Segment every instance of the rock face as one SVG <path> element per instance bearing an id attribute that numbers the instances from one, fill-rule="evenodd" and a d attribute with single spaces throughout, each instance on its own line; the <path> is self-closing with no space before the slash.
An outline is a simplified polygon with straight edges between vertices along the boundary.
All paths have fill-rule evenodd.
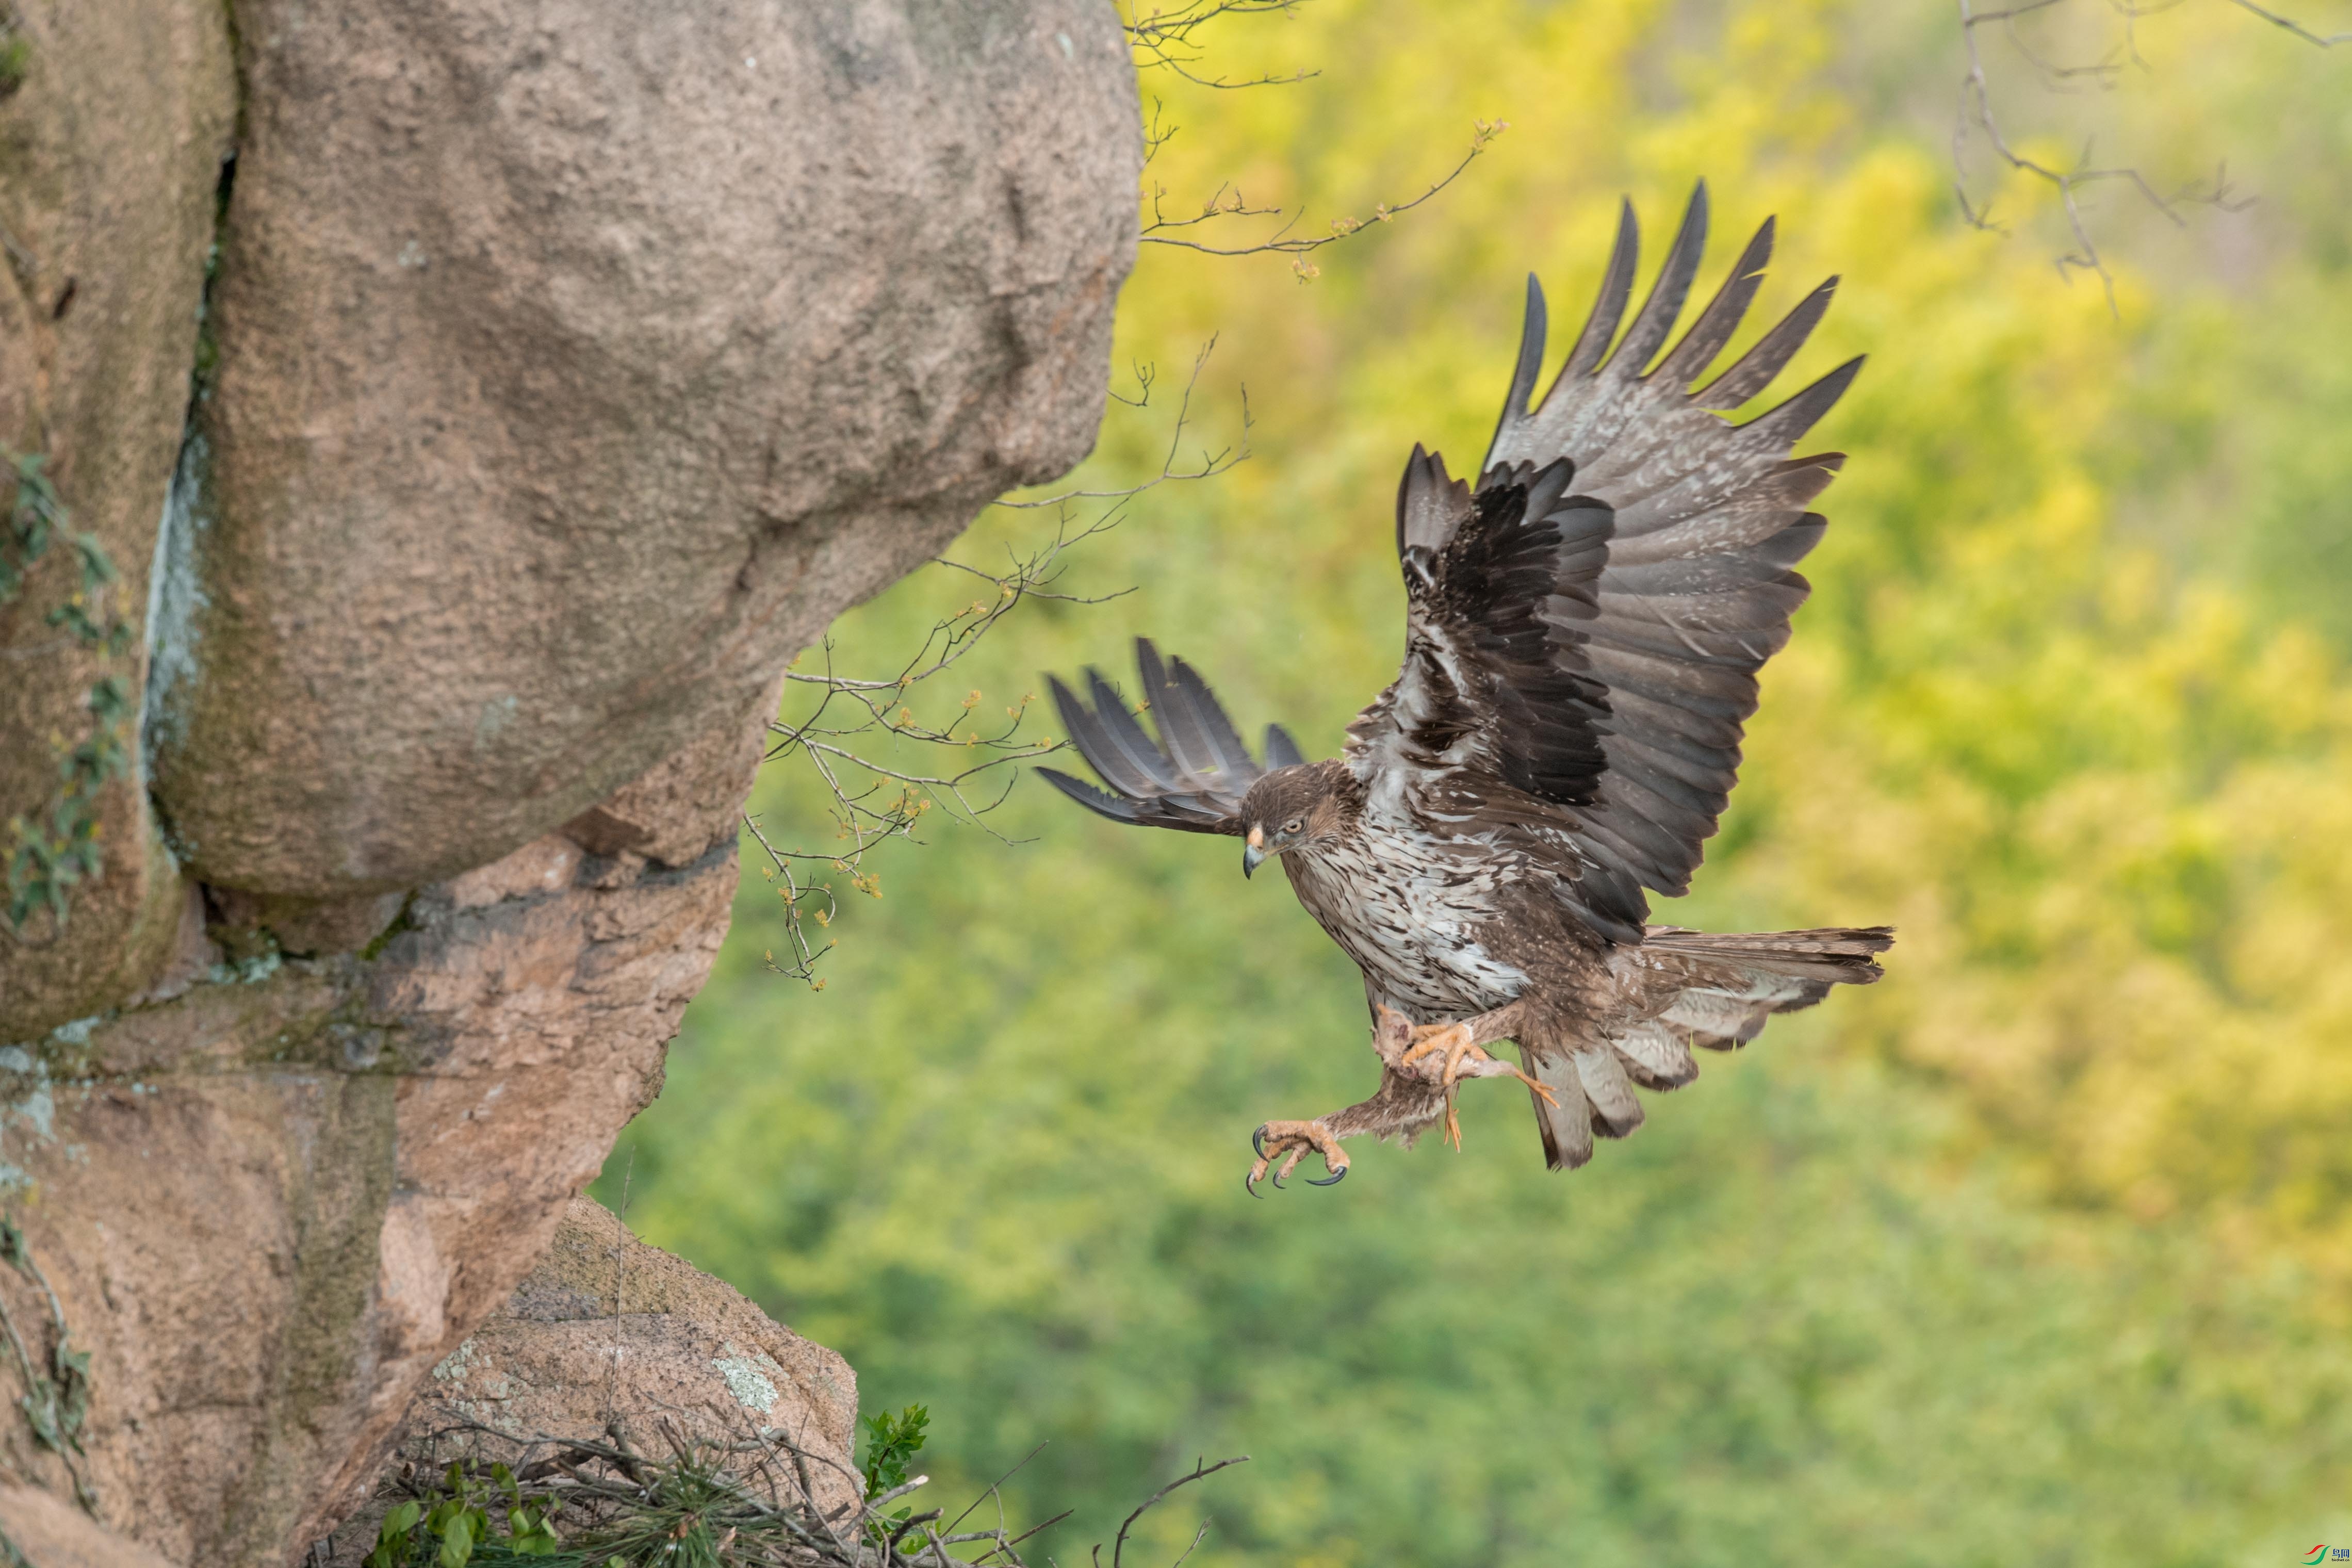
<path id="1" fill-rule="evenodd" d="M 120 658 L 93 657 L 47 620 L 79 585 L 72 549 L 56 541 L 16 598 L 0 611 L 0 858 L 14 850 L 10 819 L 40 820 L 61 784 L 54 741 L 68 747 L 89 736 L 89 688 L 110 675 L 135 696 L 145 678 L 142 652 L 151 556 L 188 404 L 188 375 L 219 170 L 236 111 L 226 18 L 216 0 L 9 0 L 4 41 L 24 51 L 21 82 L 0 97 L 0 447 L 46 455 L 47 470 L 68 502 L 71 528 L 96 535 L 122 578 L 97 608 L 127 623 L 131 648 Z M 43 914 L 15 941 L 0 931 L 0 1041 L 110 1005 L 150 978 L 169 947 L 180 889 L 178 872 L 152 831 L 146 794 L 128 778 L 105 790 L 95 816 L 109 863 L 103 882 L 79 889 L 66 933 Z M 0 475 L 0 505 L 14 488 Z"/>
<path id="2" fill-rule="evenodd" d="M 0 1056 L 0 1149 L 33 1261 L 54 1289 L 72 1343 L 93 1353 L 83 1470 L 101 1519 L 182 1563 L 265 1563 L 321 1534 L 364 1482 L 425 1375 L 510 1292 L 627 1120 L 657 1089 L 663 1048 L 714 956 L 737 877 L 731 839 L 678 869 L 596 858 L 552 835 L 485 868 L 420 892 L 372 956 L 221 961 L 177 982 L 184 991 Z M 0 1423 L 0 1458 L 70 1493 L 73 1479 L 23 1423 Z M 0 1296 L 20 1325 L 47 1321 L 44 1294 L 30 1276 L 0 1268 Z"/>
<path id="3" fill-rule="evenodd" d="M 166 1560 L 95 1522 L 68 1501 L 54 1494 L 25 1487 L 0 1486 L 0 1534 L 30 1568 L 169 1568 Z"/>
<path id="4" fill-rule="evenodd" d="M 30 41 L 22 85 L 0 69 L 0 444 L 47 453 L 67 504 L 121 565 L 148 766 L 100 802 L 107 865 L 65 931 L 0 942 L 0 1303 L 26 1338 L 26 1402 L 0 1394 L 0 1468 L 175 1564 L 289 1564 L 363 1493 L 420 1385 L 509 1296 L 627 1119 L 658 1089 L 663 1050 L 724 932 L 736 872 L 733 827 L 784 663 L 834 616 L 934 552 L 997 489 L 1066 468 L 1088 448 L 1102 401 L 1112 300 L 1132 253 L 1140 139 L 1121 29 L 1101 0 L 622 5 L 614 0 L 369 0 L 331 7 L 268 0 L 0 0 L 0 51 Z M 47 660 L 47 578 L 1 612 L 0 786 L 8 813 L 38 803 L 96 667 L 72 648 Z M 818 1407 L 820 1379 L 746 1319 L 709 1318 L 756 1375 Z"/>
<path id="5" fill-rule="evenodd" d="M 757 703 L 782 664 L 838 612 L 929 557 L 1003 489 L 1060 472 L 1088 448 L 1102 410 L 1113 297 L 1134 253 L 1135 90 L 1117 16 L 1102 0 L 1008 0 L 944 7 L 891 0 L 808 5 L 747 0 L 649 8 L 597 0 L 448 0 L 320 8 L 289 0 L 238 0 L 247 102 L 215 293 L 218 379 L 199 410 L 195 494 L 175 542 L 154 711 L 154 787 L 175 847 L 205 883 L 314 899 L 392 891 L 457 872 L 558 826 Z"/>
<path id="6" fill-rule="evenodd" d="M 845 1509 L 859 1497 L 855 1459 L 856 1391 L 854 1374 L 840 1357 L 779 1325 L 728 1285 L 634 1237 L 612 1213 L 585 1198 L 573 1200 L 547 1251 L 505 1305 L 438 1365 L 404 1424 L 391 1462 L 436 1471 L 459 1456 L 508 1460 L 538 1437 L 604 1439 L 608 1422 L 617 1422 L 642 1453 L 665 1452 L 654 1424 L 667 1419 L 688 1439 L 724 1443 L 777 1428 L 810 1455 L 810 1479 L 821 1512 Z M 355 1565 L 366 1555 L 392 1494 L 372 1497 L 329 1542 L 331 1563 Z M 509 1438 L 461 1430 L 476 1423 Z"/>

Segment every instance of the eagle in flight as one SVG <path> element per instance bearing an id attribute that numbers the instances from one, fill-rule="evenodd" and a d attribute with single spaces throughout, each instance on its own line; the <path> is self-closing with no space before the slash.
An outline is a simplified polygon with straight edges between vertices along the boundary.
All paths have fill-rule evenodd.
<path id="1" fill-rule="evenodd" d="M 1825 281 L 1725 371 L 1694 388 L 1733 335 L 1760 282 L 1775 230 L 1768 218 L 1685 335 L 1660 358 L 1698 270 L 1708 221 L 1702 183 L 1643 305 L 1617 337 L 1633 288 L 1639 229 L 1627 202 L 1595 306 L 1548 393 L 1533 398 L 1547 342 L 1544 294 L 1531 275 L 1517 368 L 1475 486 L 1416 447 L 1397 494 L 1396 543 L 1407 594 L 1405 649 L 1399 675 L 1351 723 L 1341 756 L 1310 763 L 1279 725 L 1268 729 L 1261 765 L 1192 667 L 1138 640 L 1142 701 L 1160 731 L 1155 742 L 1108 680 L 1088 669 L 1090 703 L 1056 679 L 1051 688 L 1072 742 L 1110 792 L 1047 768 L 1040 772 L 1078 803 L 1118 822 L 1242 837 L 1244 873 L 1278 856 L 1301 903 L 1362 970 L 1383 1081 L 1372 1099 L 1324 1117 L 1262 1125 L 1247 1184 L 1318 1152 L 1335 1184 L 1349 1165 L 1339 1140 L 1363 1132 L 1411 1138 L 1442 1117 L 1458 1143 L 1453 1093 L 1461 1079 L 1513 1076 L 1527 1083 L 1549 1166 L 1581 1166 L 1598 1137 L 1624 1137 L 1644 1120 L 1634 1089 L 1675 1089 L 1697 1075 L 1691 1047 L 1732 1050 L 1755 1037 L 1770 1014 L 1812 1005 L 1834 984 L 1874 982 L 1889 927 L 1723 935 L 1646 923 L 1646 893 L 1684 894 L 1732 789 L 1760 666 L 1783 645 L 1810 585 L 1793 568 L 1822 537 L 1825 519 L 1806 508 L 1843 466 L 1843 454 L 1789 455 L 1855 377 L 1858 357 L 1746 424 L 1723 417 L 1761 393 L 1822 317 L 1838 279 Z M 1509 1039 L 1524 1067 L 1496 1060 L 1484 1047 Z"/>

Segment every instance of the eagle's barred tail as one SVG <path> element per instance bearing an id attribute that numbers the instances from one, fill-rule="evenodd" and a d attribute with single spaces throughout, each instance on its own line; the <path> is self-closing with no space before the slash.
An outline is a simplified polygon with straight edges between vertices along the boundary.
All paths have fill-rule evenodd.
<path id="1" fill-rule="evenodd" d="M 1769 1016 L 1815 1005 L 1835 984 L 1873 984 L 1885 973 L 1874 956 L 1893 946 L 1889 927 L 1822 929 L 1774 933 L 1708 933 L 1675 927 L 1649 927 L 1642 949 L 1656 973 L 1680 982 L 1665 988 L 1663 1008 L 1609 1027 L 1599 1044 L 1537 1043 L 1526 1052 L 1528 1071 L 1554 1093 L 1555 1105 L 1530 1094 L 1548 1164 L 1553 1170 L 1574 1169 L 1591 1159 L 1595 1137 L 1624 1137 L 1644 1120 L 1633 1087 L 1669 1091 L 1698 1076 L 1691 1047 L 1736 1050 L 1760 1034 Z"/>
<path id="2" fill-rule="evenodd" d="M 1894 945 L 1892 927 L 1832 928 L 1769 933 L 1707 933 L 1684 928 L 1654 926 L 1645 930 L 1644 949 L 1753 968 L 1792 978 L 1817 979 L 1832 984 L 1870 984 L 1884 974 L 1874 957 Z"/>

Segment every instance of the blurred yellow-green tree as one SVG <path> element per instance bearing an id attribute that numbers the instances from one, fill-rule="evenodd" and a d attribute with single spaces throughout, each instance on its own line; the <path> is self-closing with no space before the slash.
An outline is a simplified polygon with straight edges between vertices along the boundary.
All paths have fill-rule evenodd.
<path id="1" fill-rule="evenodd" d="M 1213 1485 L 1205 1563 L 2260 1562 L 2352 1532 L 2352 1356 L 2339 1342 L 2352 1255 L 2352 60 L 2296 43 L 2220 0 L 2141 20 L 2137 68 L 2093 102 L 2004 99 L 2007 132 L 2058 164 L 2086 113 L 2155 174 L 2227 157 L 2260 205 L 2171 227 L 2108 186 L 2093 210 L 2116 295 L 2052 264 L 2067 237 L 2030 174 L 1975 173 L 2007 235 L 1962 222 L 1945 147 L 1960 58 L 1948 15 L 1840 0 L 1321 1 L 1216 38 L 1228 75 L 1321 73 L 1294 86 L 1223 92 L 1150 74 L 1167 141 L 1146 175 L 1179 215 L 1218 190 L 1363 232 L 1292 264 L 1149 247 L 1122 303 L 1121 360 L 1182 367 L 1212 335 L 1202 439 L 1231 440 L 1247 384 L 1253 458 L 1215 481 L 1154 489 L 1073 560 L 1085 585 L 1139 591 L 1108 605 L 1036 605 L 1004 625 L 969 666 L 992 710 L 1143 631 L 1201 662 L 1245 725 L 1280 718 L 1317 753 L 1394 668 L 1401 607 L 1386 510 L 1412 441 L 1475 457 L 1502 395 L 1528 268 L 1571 320 L 1594 284 L 1621 191 L 1660 237 L 1696 178 L 1711 181 L 1718 225 L 1705 287 L 1767 213 L 1782 237 L 1751 333 L 1829 271 L 1845 277 L 1835 309 L 1782 390 L 1859 351 L 1873 363 L 1814 441 L 1851 452 L 1794 644 L 1773 666 L 1727 829 L 1676 921 L 1738 928 L 1894 921 L 1889 982 L 1774 1027 L 1570 1179 L 1546 1175 L 1515 1093 L 1472 1097 L 1465 1152 L 1368 1150 L 1346 1187 L 1251 1205 L 1239 1187 L 1250 1126 L 1357 1099 L 1372 1077 L 1353 973 L 1277 886 L 1244 885 L 1215 842 L 1119 831 L 1027 784 L 991 821 L 1022 845 L 942 825 L 878 866 L 889 897 L 848 901 L 822 996 L 774 978 L 775 890 L 751 880 L 719 976 L 688 1017 L 665 1097 L 628 1136 L 601 1191 L 650 1237 L 718 1269 L 859 1367 L 873 1408 L 924 1398 L 936 1411 L 940 1484 L 978 1486 L 1045 1440 L 1009 1495 L 1098 1528 L 1199 1451 L 1258 1456 Z M 838 627 L 841 658 L 887 662 L 959 588 L 918 577 Z M 1117 410 L 1083 483 L 1107 489 L 1160 469 L 1172 374 L 1148 409 Z M 810 829 L 824 796 L 780 771 L 757 803 L 766 823 Z M 1430 204 L 1378 222 L 1452 164 L 1481 120 L 1510 130 Z M 1034 532 L 1034 513 L 989 518 L 960 549 L 975 560 Z"/>

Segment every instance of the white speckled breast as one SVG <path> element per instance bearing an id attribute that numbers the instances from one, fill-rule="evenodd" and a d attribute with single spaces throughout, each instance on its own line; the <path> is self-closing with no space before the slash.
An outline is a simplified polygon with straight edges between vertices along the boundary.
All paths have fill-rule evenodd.
<path id="1" fill-rule="evenodd" d="M 1465 842 L 1455 855 L 1444 841 L 1386 832 L 1374 821 L 1363 820 L 1359 831 L 1292 850 L 1283 860 L 1301 903 L 1365 972 L 1387 1002 L 1423 1023 L 1466 1016 L 1506 1005 L 1526 989 L 1527 974 L 1492 956 L 1479 942 L 1479 929 L 1496 917 L 1500 879 L 1510 872 L 1513 858 Z"/>

